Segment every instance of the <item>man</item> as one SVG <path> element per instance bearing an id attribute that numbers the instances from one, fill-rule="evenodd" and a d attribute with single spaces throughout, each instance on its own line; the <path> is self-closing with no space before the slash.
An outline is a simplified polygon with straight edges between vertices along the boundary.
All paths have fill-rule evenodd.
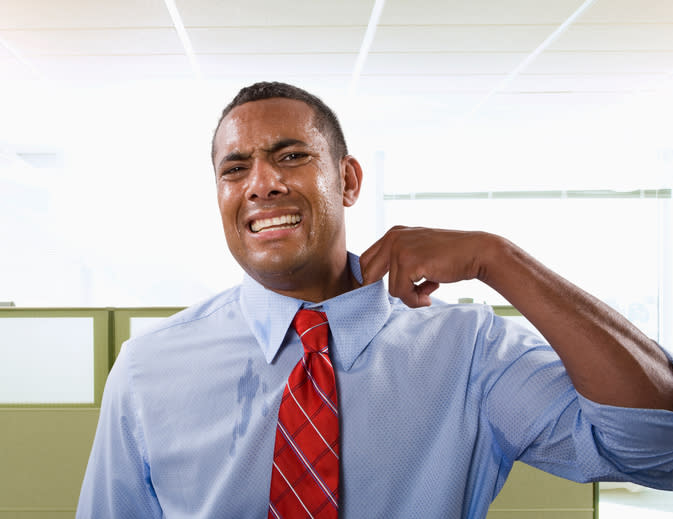
<path id="1" fill-rule="evenodd" d="M 338 404 L 338 441 L 326 440 L 308 415 L 307 430 L 312 426 L 327 446 L 320 460 L 338 460 L 338 472 L 315 516 L 372 518 L 385 517 L 484 517 L 516 459 L 573 480 L 625 479 L 660 488 L 673 489 L 673 370 L 667 354 L 615 312 L 552 272 L 505 239 L 487 233 L 394 227 L 359 258 L 346 252 L 344 210 L 357 200 L 363 173 L 357 160 L 348 154 L 336 117 L 320 100 L 293 86 L 264 82 L 243 89 L 224 111 L 213 140 L 212 153 L 220 212 L 229 249 L 246 273 L 243 284 L 173 316 L 153 331 L 126 343 L 109 376 L 101 416 L 79 503 L 78 517 L 309 517 L 298 483 L 322 479 L 309 462 L 304 476 L 288 477 L 279 458 L 296 437 L 282 432 L 286 400 L 296 399 L 288 380 L 310 355 L 297 324 L 300 309 L 319 310 L 329 330 L 328 352 L 311 352 L 334 371 L 327 401 Z M 481 305 L 430 305 L 430 294 L 441 283 L 477 278 L 499 291 L 543 333 L 550 345 Z M 298 512 L 279 512 L 283 499 L 293 500 Z M 380 279 L 389 273 L 389 295 Z"/>

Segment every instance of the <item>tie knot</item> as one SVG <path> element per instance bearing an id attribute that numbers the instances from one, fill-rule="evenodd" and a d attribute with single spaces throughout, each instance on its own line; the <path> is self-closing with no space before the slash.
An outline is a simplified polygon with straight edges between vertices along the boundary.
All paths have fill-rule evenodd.
<path id="1" fill-rule="evenodd" d="M 302 309 L 297 312 L 294 318 L 292 324 L 294 328 L 299 336 L 304 347 L 305 353 L 314 353 L 322 351 L 327 351 L 329 326 L 325 312 L 312 310 Z"/>

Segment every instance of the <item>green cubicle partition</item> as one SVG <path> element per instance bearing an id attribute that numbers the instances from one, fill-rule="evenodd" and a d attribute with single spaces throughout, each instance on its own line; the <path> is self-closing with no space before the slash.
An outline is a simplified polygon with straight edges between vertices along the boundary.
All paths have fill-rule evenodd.
<path id="1" fill-rule="evenodd" d="M 0 519 L 50 519 L 73 518 L 88 457 L 95 431 L 105 380 L 122 343 L 129 337 L 132 319 L 164 317 L 175 313 L 179 308 L 113 308 L 0 308 L 0 364 L 17 355 L 23 359 L 7 374 L 0 365 Z M 43 383 L 45 375 L 53 385 L 69 383 L 80 375 L 79 371 L 89 371 L 81 388 L 60 399 L 55 388 Z M 41 394 L 11 394 L 9 384 L 40 376 Z M 87 358 L 88 364 L 76 373 L 68 370 L 68 355 Z M 69 327 L 76 332 L 68 341 Z M 57 338 L 50 331 L 66 335 Z M 89 332 L 89 338 L 82 337 L 83 332 Z M 76 348 L 75 342 L 84 342 Z"/>
<path id="2" fill-rule="evenodd" d="M 110 324 L 108 311 L 104 309 L 44 309 L 0 308 L 0 353 L 5 371 L 0 378 L 0 518 L 72 518 L 95 429 L 105 380 L 110 366 L 109 345 Z M 88 356 L 89 370 L 83 390 L 71 395 L 59 395 L 56 387 L 78 375 L 64 369 L 68 362 L 63 351 L 52 351 L 62 345 L 49 334 L 72 323 L 90 334 L 81 348 L 71 352 L 78 356 Z M 29 380 L 37 378 L 42 381 L 47 378 L 40 394 L 12 394 L 10 384 L 16 385 L 16 380 Z M 8 367 L 11 358 L 17 357 L 17 352 L 22 361 Z M 73 343 L 83 338 L 81 333 L 75 333 Z M 33 344 L 33 352 L 26 343 L 27 337 Z"/>
<path id="3" fill-rule="evenodd" d="M 80 487 L 94 435 L 105 379 L 123 342 L 145 321 L 168 316 L 180 308 L 92 308 L 82 309 L 0 308 L 0 362 L 17 357 L 24 359 L 6 369 L 5 378 L 0 365 L 0 519 L 57 519 L 74 517 Z M 588 519 L 597 517 L 597 485 L 582 485 L 566 481 L 517 463 L 502 492 L 491 506 L 488 519 Z M 46 377 L 54 386 L 75 380 L 77 387 L 67 394 L 57 391 L 47 383 L 41 393 L 35 393 L 30 386 L 23 394 L 12 392 L 11 383 L 18 381 L 29 387 L 31 377 Z M 85 368 L 69 371 L 70 359 L 85 359 Z M 498 314 L 510 316 L 519 315 L 510 307 L 494 307 Z M 74 329 L 72 341 L 67 335 Z"/>

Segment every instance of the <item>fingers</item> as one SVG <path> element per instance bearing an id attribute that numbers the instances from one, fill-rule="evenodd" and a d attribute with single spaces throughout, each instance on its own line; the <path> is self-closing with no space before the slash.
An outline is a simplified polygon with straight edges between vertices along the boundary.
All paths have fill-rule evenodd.
<path id="1" fill-rule="evenodd" d="M 432 281 L 426 280 L 421 283 L 414 286 L 414 291 L 417 293 L 418 297 L 419 306 L 431 306 L 431 301 L 430 294 L 436 290 L 440 287 L 440 283 Z M 410 307 L 409 303 L 407 303 Z"/>
<path id="2" fill-rule="evenodd" d="M 371 273 L 372 269 L 371 266 L 371 262 L 378 257 L 381 246 L 382 237 L 372 245 L 364 252 L 360 256 L 360 267 L 364 284 L 369 284 L 377 280 Z"/>
<path id="3" fill-rule="evenodd" d="M 482 251 L 487 249 L 488 234 L 483 233 L 422 228 L 411 228 L 395 226 L 361 255 L 360 263 L 364 284 L 371 284 L 381 279 L 388 273 L 390 294 L 399 298 L 410 307 L 426 306 L 431 304 L 430 294 L 438 288 L 440 283 L 450 283 L 476 277 L 482 266 L 479 255 Z"/>
<path id="4" fill-rule="evenodd" d="M 363 281 L 365 285 L 373 283 L 383 278 L 389 270 L 390 252 L 391 243 L 395 240 L 391 232 L 400 227 L 394 227 L 385 234 L 364 252 L 360 257 L 360 264 Z"/>
<path id="5" fill-rule="evenodd" d="M 426 275 L 423 269 L 422 254 L 417 251 L 414 242 L 414 234 L 418 234 L 422 230 L 396 226 L 391 229 L 360 256 L 360 265 L 364 284 L 370 284 L 382 279 L 388 272 L 389 276 L 388 282 L 390 294 L 401 299 L 410 307 L 429 306 L 431 302 L 429 294 L 438 288 L 440 284 L 425 279 Z"/>
<path id="6" fill-rule="evenodd" d="M 429 294 L 424 294 L 418 287 L 420 286 L 415 286 L 412 292 L 405 296 L 400 298 L 406 305 L 412 308 L 415 308 L 427 306 L 431 306 L 432 302 Z"/>
<path id="7" fill-rule="evenodd" d="M 430 294 L 439 288 L 440 284 L 431 280 L 425 279 L 425 275 L 414 269 L 415 264 L 404 264 L 394 258 L 391 262 L 389 274 L 389 292 L 392 296 L 400 298 L 407 306 L 414 308 L 431 305 L 431 301 Z"/>

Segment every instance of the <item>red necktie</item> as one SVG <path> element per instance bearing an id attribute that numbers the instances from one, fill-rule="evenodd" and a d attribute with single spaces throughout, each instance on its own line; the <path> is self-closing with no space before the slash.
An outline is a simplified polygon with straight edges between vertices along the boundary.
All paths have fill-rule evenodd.
<path id="1" fill-rule="evenodd" d="M 336 518 L 338 505 L 339 459 L 339 438 L 337 398 L 334 371 L 327 352 L 329 327 L 325 313 L 309 310 L 299 310 L 293 321 L 293 326 L 299 335 L 304 347 L 304 356 L 293 369 L 286 385 L 279 411 L 275 443 L 268 517 L 289 519 L 310 517 L 321 518 Z"/>

